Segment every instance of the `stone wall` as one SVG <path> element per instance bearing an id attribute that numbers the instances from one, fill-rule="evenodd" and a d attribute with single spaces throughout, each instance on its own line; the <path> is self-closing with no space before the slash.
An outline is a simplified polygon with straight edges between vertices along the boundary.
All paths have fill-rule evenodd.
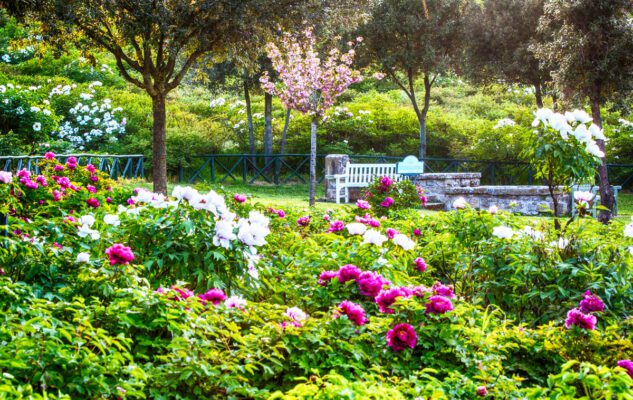
<path id="1" fill-rule="evenodd" d="M 448 188 L 446 192 L 445 205 L 446 210 L 452 209 L 452 205 L 455 200 L 461 197 L 474 208 L 481 209 L 486 209 L 493 205 L 495 205 L 501 209 L 520 213 L 524 215 L 538 215 L 542 212 L 543 208 L 553 210 L 554 207 L 547 186 L 480 186 L 476 187 L 458 187 Z M 559 205 L 558 210 L 560 215 L 564 215 L 569 212 L 570 204 L 570 194 L 561 188 L 557 189 L 556 195 L 558 199 Z"/>
<path id="2" fill-rule="evenodd" d="M 425 190 L 425 195 L 430 202 L 435 203 L 445 203 L 447 190 L 451 188 L 470 187 L 480 186 L 481 173 L 426 173 L 412 178 L 414 184 L 421 187 Z"/>

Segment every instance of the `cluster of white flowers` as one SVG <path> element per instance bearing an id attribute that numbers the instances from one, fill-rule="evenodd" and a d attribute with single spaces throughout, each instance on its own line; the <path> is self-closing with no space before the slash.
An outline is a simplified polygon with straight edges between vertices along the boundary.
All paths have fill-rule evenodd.
<path id="1" fill-rule="evenodd" d="M 508 239 L 512 238 L 515 234 L 515 233 L 512 228 L 505 226 L 498 226 L 493 228 L 493 230 L 492 235 L 499 238 L 504 239 Z"/>
<path id="2" fill-rule="evenodd" d="M 297 307 L 290 307 L 285 311 L 285 315 L 291 319 L 296 322 L 301 322 L 307 319 L 309 317 L 308 316 L 304 311 Z"/>
<path id="3" fill-rule="evenodd" d="M 363 238 L 363 244 L 373 244 L 377 246 L 382 246 L 383 243 L 388 240 L 387 236 L 383 235 L 378 231 L 374 229 L 369 229 L 364 233 Z"/>
<path id="4" fill-rule="evenodd" d="M 90 104 L 86 104 L 79 102 L 69 110 L 70 115 L 68 119 L 63 122 L 57 133 L 58 137 L 69 142 L 77 149 L 83 150 L 93 142 L 104 137 L 111 141 L 117 141 L 116 134 L 123 134 L 126 132 L 125 127 L 127 121 L 124 117 L 119 121 L 115 115 L 123 110 L 120 107 L 112 108 L 111 100 L 106 98 L 99 103 L 95 101 Z M 90 100 L 93 96 L 95 91 L 93 87 L 101 86 L 101 82 L 96 81 L 90 84 L 90 92 L 81 94 L 82 100 Z"/>
<path id="5" fill-rule="evenodd" d="M 34 55 L 35 51 L 35 47 L 30 45 L 20 49 L 13 50 L 9 47 L 6 54 L 5 52 L 0 58 L 1 61 L 8 64 L 13 63 L 11 64 L 16 64 L 20 62 L 24 61 L 30 58 Z"/>
<path id="6" fill-rule="evenodd" d="M 367 228 L 365 224 L 359 223 L 351 223 L 346 226 L 346 227 L 350 235 L 362 235 L 366 232 Z"/>
<path id="7" fill-rule="evenodd" d="M 408 251 L 413 249 L 415 245 L 415 242 L 407 236 L 403 234 L 396 234 L 392 239 L 394 243 L 395 244 L 403 248 L 403 249 Z"/>
<path id="8" fill-rule="evenodd" d="M 584 110 L 575 110 L 564 114 L 556 113 L 549 109 L 538 109 L 535 114 L 535 118 L 532 124 L 533 127 L 537 127 L 542 124 L 546 127 L 550 127 L 559 132 L 563 140 L 568 141 L 570 134 L 581 143 L 585 145 L 586 152 L 597 157 L 604 157 L 604 152 L 602 152 L 596 142 L 596 140 L 607 140 L 602 129 L 592 123 L 588 128 L 586 124 L 593 120 Z"/>
<path id="9" fill-rule="evenodd" d="M 84 238 L 89 236 L 93 240 L 99 240 L 101 236 L 99 231 L 91 228 L 95 224 L 95 219 L 93 215 L 89 214 L 81 217 L 78 219 L 79 225 L 77 232 L 78 236 Z"/>
<path id="10" fill-rule="evenodd" d="M 625 226 L 624 231 L 623 233 L 625 237 L 629 237 L 633 238 L 633 222 L 631 222 Z M 633 220 L 633 216 L 632 219 Z"/>
<path id="11" fill-rule="evenodd" d="M 505 127 L 512 126 L 516 126 L 516 122 L 509 118 L 502 118 L 504 119 L 500 119 L 493 128 L 494 129 L 499 129 Z"/>
<path id="12" fill-rule="evenodd" d="M 220 97 L 221 98 L 213 99 L 210 103 L 210 108 L 214 108 L 219 107 L 225 105 L 226 101 L 224 98 Z"/>

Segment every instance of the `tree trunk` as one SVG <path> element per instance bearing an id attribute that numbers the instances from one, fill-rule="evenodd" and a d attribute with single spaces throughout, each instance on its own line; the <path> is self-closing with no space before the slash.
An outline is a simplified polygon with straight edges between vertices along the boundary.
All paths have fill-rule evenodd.
<path id="1" fill-rule="evenodd" d="M 246 110 L 247 117 L 247 121 L 249 136 L 249 148 L 250 154 L 255 154 L 255 148 L 254 131 L 253 122 L 251 101 L 248 82 L 245 78 L 243 83 L 244 87 L 245 106 Z M 252 157 L 251 162 L 254 166 L 256 160 Z"/>
<path id="2" fill-rule="evenodd" d="M 264 99 L 265 105 L 264 118 L 265 122 L 264 129 L 264 151 L 265 159 L 264 163 L 266 167 L 271 161 L 271 156 L 273 152 L 273 143 L 272 120 L 272 100 L 273 98 L 271 94 L 265 92 Z M 265 169 L 268 170 L 268 167 Z"/>
<path id="3" fill-rule="evenodd" d="M 605 143 L 604 140 L 596 140 L 596 142 L 601 151 L 605 154 L 601 159 L 601 163 L 598 167 L 600 202 L 602 206 L 608 208 L 608 210 L 600 210 L 598 217 L 598 220 L 604 224 L 608 223 L 612 216 L 612 212 L 614 204 L 614 196 L 608 177 Z M 602 128 L 600 97 L 600 89 L 598 85 L 594 85 L 593 94 L 591 100 L 591 104 L 593 123 Z"/>
<path id="4" fill-rule="evenodd" d="M 542 88 L 540 82 L 535 82 L 537 83 L 534 83 L 535 94 L 535 98 L 536 102 L 538 108 L 543 108 L 543 101 Z"/>
<path id="5" fill-rule="evenodd" d="M 279 154 L 282 156 L 285 155 L 286 149 L 287 128 L 288 130 L 291 114 L 291 110 L 289 107 L 286 111 L 284 126 L 282 131 Z M 283 160 L 283 157 L 279 157 L 276 164 L 275 183 L 279 183 L 280 174 Z"/>
<path id="6" fill-rule="evenodd" d="M 316 166 L 317 144 L 317 136 L 318 116 L 314 114 L 311 125 L 310 148 L 310 187 L 309 204 L 311 207 L 315 205 L 316 195 L 316 185 L 317 181 L 316 176 Z"/>
<path id="7" fill-rule="evenodd" d="M 166 145 L 166 95 L 161 93 L 152 97 L 153 114 L 153 188 L 155 193 L 167 194 L 167 169 L 166 160 L 167 156 Z"/>
<path id="8" fill-rule="evenodd" d="M 427 144 L 426 137 L 426 118 L 420 114 L 418 115 L 419 129 L 419 138 L 420 142 L 419 149 L 419 160 L 424 160 L 426 157 Z"/>

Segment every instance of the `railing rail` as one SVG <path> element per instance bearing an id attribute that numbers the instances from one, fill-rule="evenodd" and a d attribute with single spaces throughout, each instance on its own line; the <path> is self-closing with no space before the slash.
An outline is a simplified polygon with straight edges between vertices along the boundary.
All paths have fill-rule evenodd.
<path id="1" fill-rule="evenodd" d="M 178 167 L 178 182 L 193 183 L 200 181 L 220 183 L 229 182 L 241 182 L 251 184 L 258 181 L 274 184 L 305 183 L 309 182 L 309 154 L 292 153 L 283 155 L 243 154 L 207 154 L 187 157 L 188 167 Z M 482 185 L 527 185 L 536 184 L 533 167 L 529 163 L 514 161 L 477 160 L 428 157 L 424 160 L 426 172 L 482 172 Z M 633 187 L 633 164 L 608 164 L 610 179 L 613 185 L 618 185 L 627 188 Z M 363 155 L 350 155 L 350 160 L 355 163 L 394 163 L 402 160 L 405 156 Z M 323 174 L 325 155 L 319 154 L 317 158 L 317 176 L 320 183 L 324 178 Z"/>
<path id="2" fill-rule="evenodd" d="M 79 154 L 68 154 L 66 155 L 56 155 L 56 159 L 63 163 L 65 163 L 69 157 L 75 157 L 79 165 L 83 165 L 92 164 L 100 170 L 108 175 L 113 179 L 125 178 L 129 179 L 134 178 L 144 178 L 144 156 L 136 154 L 130 155 Z M 45 157 L 42 156 L 0 156 L 0 170 L 16 172 L 22 169 L 26 169 L 34 173 L 38 174 L 40 171 L 39 161 Z"/>

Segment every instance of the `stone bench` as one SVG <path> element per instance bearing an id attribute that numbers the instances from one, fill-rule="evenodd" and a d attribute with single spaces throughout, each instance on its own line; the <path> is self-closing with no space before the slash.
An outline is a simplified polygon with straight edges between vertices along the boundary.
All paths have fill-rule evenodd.
<path id="1" fill-rule="evenodd" d="M 462 198 L 474 208 L 481 209 L 486 209 L 493 205 L 497 206 L 501 209 L 520 213 L 524 215 L 537 215 L 541 214 L 543 209 L 554 209 L 553 203 L 547 186 L 478 186 L 474 187 L 451 187 L 446 189 L 445 209 L 450 210 L 454 201 L 459 198 Z M 561 187 L 557 189 L 556 194 L 558 201 L 558 209 L 559 215 L 564 215 L 570 212 L 570 194 Z"/>
<path id="2" fill-rule="evenodd" d="M 425 195 L 430 202 L 444 203 L 447 195 L 446 193 L 449 188 L 470 187 L 480 186 L 481 173 L 425 173 L 416 176 L 411 179 L 414 184 L 423 188 L 425 192 Z"/>

